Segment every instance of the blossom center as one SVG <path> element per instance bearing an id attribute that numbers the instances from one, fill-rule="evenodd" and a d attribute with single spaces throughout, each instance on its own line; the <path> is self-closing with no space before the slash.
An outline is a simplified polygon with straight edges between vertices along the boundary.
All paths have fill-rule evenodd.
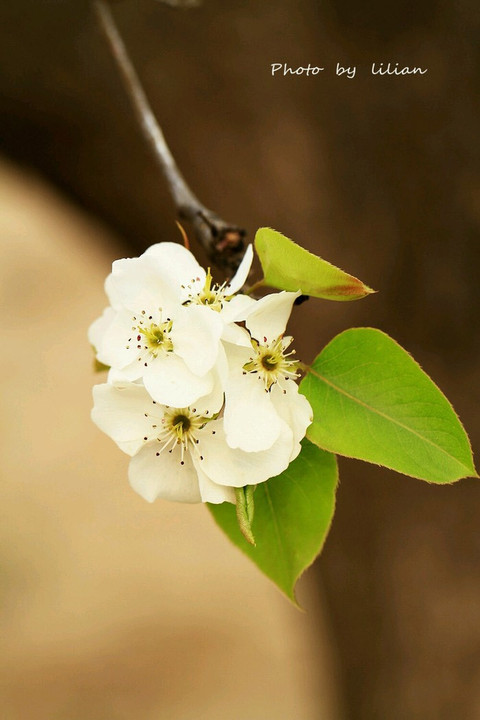
<path id="1" fill-rule="evenodd" d="M 243 365 L 244 372 L 253 374 L 258 373 L 258 377 L 262 380 L 266 391 L 269 391 L 274 384 L 282 379 L 294 379 L 299 376 L 297 372 L 298 362 L 290 358 L 296 351 L 286 352 L 293 339 L 280 337 L 268 344 L 261 344 L 252 338 L 251 343 L 255 353 L 249 361 Z"/>
<path id="2" fill-rule="evenodd" d="M 278 365 L 278 359 L 271 355 L 266 355 L 261 358 L 261 363 L 263 367 L 266 371 L 272 371 L 276 369 Z"/>
<path id="3" fill-rule="evenodd" d="M 183 414 L 180 414 L 173 418 L 172 424 L 173 428 L 177 428 L 177 433 L 179 432 L 183 434 L 188 432 L 191 426 L 191 422 L 190 418 Z"/>
<path id="4" fill-rule="evenodd" d="M 184 465 L 185 452 L 193 451 L 200 460 L 204 459 L 200 452 L 199 445 L 200 441 L 198 436 L 208 422 L 213 419 L 215 415 L 209 416 L 209 410 L 205 411 L 205 415 L 197 414 L 196 408 L 174 408 L 166 407 L 161 418 L 155 413 L 146 413 L 144 417 L 150 417 L 156 421 L 152 426 L 155 439 L 162 445 L 156 453 L 157 458 L 167 449 L 170 454 L 178 449 L 180 453 L 180 464 Z M 144 438 L 145 442 L 149 441 L 148 435 Z"/>
<path id="5" fill-rule="evenodd" d="M 169 352 L 173 351 L 173 342 L 169 336 L 172 326 L 172 322 L 171 320 L 161 323 L 152 322 L 148 327 L 138 327 L 139 337 L 142 335 L 145 343 L 144 347 L 150 352 L 153 357 L 157 357 L 159 351 Z"/>
<path id="6" fill-rule="evenodd" d="M 230 299 L 225 293 L 226 282 L 222 285 L 212 284 L 213 279 L 209 268 L 206 275 L 204 287 L 196 295 L 190 295 L 190 302 L 207 306 L 219 313 L 222 309 L 224 302 Z"/>

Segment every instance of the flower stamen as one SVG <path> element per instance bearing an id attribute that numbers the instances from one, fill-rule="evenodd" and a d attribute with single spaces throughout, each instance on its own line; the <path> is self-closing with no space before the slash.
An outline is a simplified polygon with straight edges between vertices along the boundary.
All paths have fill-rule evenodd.
<path id="1" fill-rule="evenodd" d="M 205 305 L 218 312 L 222 310 L 224 302 L 228 302 L 232 296 L 226 294 L 227 283 L 225 281 L 222 285 L 216 284 L 211 285 L 213 280 L 210 269 L 209 267 L 205 279 L 204 287 L 197 294 L 190 294 L 187 303 Z"/>
<path id="2" fill-rule="evenodd" d="M 136 328 L 138 332 L 137 341 L 141 341 L 141 336 L 143 336 L 144 347 L 155 359 L 160 351 L 169 352 L 173 352 L 173 343 L 169 335 L 172 328 L 172 321 L 168 320 L 165 322 L 159 323 L 153 322 L 147 327 L 140 327 Z M 137 345 L 138 349 L 142 346 Z"/>
<path id="3" fill-rule="evenodd" d="M 261 344 L 252 338 L 251 343 L 256 355 L 243 365 L 243 371 L 254 374 L 258 373 L 259 378 L 263 381 L 265 389 L 268 392 L 275 383 L 280 379 L 294 379 L 299 376 L 298 370 L 298 362 L 289 358 L 294 355 L 295 351 L 286 352 L 294 338 L 290 337 L 285 338 L 281 336 L 269 344 Z"/>
<path id="4" fill-rule="evenodd" d="M 162 429 L 157 438 L 158 442 L 162 443 L 162 448 L 156 454 L 158 457 L 167 447 L 171 451 L 179 446 L 180 454 L 180 464 L 184 466 L 185 460 L 185 454 L 191 449 L 203 460 L 198 447 L 200 441 L 197 436 L 197 433 L 204 428 L 206 424 L 211 419 L 197 414 L 190 408 L 173 408 L 167 407 L 161 420 Z"/>

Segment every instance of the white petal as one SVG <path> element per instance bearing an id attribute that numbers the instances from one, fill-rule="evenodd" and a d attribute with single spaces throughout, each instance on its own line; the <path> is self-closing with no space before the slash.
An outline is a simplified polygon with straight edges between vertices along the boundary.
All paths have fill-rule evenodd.
<path id="1" fill-rule="evenodd" d="M 171 334 L 175 353 L 181 357 L 191 372 L 199 376 L 205 375 L 214 365 L 218 356 L 220 339 L 223 329 L 223 323 L 219 314 L 209 308 L 197 305 L 192 305 L 175 312 Z"/>
<path id="2" fill-rule="evenodd" d="M 206 395 L 200 397 L 190 404 L 190 408 L 194 411 L 196 415 L 211 417 L 220 412 L 224 403 L 224 393 L 223 386 L 217 378 L 214 382 L 212 391 Z"/>
<path id="3" fill-rule="evenodd" d="M 125 369 L 119 370 L 115 368 L 110 368 L 107 376 L 107 380 L 109 384 L 119 388 L 135 383 L 143 386 L 142 380 L 139 376 L 139 369 L 138 364 L 135 363 Z"/>
<path id="4" fill-rule="evenodd" d="M 229 301 L 225 301 L 220 314 L 224 323 L 242 322 L 253 309 L 257 301 L 246 295 L 239 294 L 235 296 Z"/>
<path id="5" fill-rule="evenodd" d="M 165 280 L 177 295 L 181 302 L 187 299 L 189 294 L 194 294 L 203 288 L 206 274 L 204 269 L 199 264 L 192 253 L 180 244 L 168 242 L 163 242 L 154 245 L 147 249 L 142 257 L 146 256 L 155 259 L 155 262 Z"/>
<path id="6" fill-rule="evenodd" d="M 228 378 L 229 370 L 228 362 L 225 347 L 221 342 L 219 346 L 219 351 L 216 364 L 213 372 L 215 376 L 215 382 L 220 383 L 223 392 Z"/>
<path id="7" fill-rule="evenodd" d="M 136 339 L 138 331 L 132 327 L 133 320 L 131 312 L 126 310 L 122 310 L 117 312 L 108 326 L 106 327 L 102 343 L 97 354 L 99 360 L 109 366 L 114 368 L 121 369 L 131 364 L 139 355 L 137 348 L 138 343 Z M 142 372 L 140 367 L 136 376 L 140 376 Z"/>
<path id="8" fill-rule="evenodd" d="M 116 314 L 112 307 L 106 307 L 101 316 L 90 325 L 88 332 L 88 337 L 90 344 L 94 347 L 97 352 L 102 347 L 104 336 L 108 328 L 114 319 Z"/>
<path id="9" fill-rule="evenodd" d="M 248 452 L 256 452 L 270 448 L 278 438 L 281 431 L 282 422 L 272 402 L 268 392 L 265 392 L 263 380 L 256 374 L 248 373 L 244 375 L 231 375 L 227 384 L 225 394 L 225 403 L 224 422 L 227 441 L 231 448 L 239 448 Z"/>
<path id="10" fill-rule="evenodd" d="M 161 446 L 158 442 L 150 442 L 141 449 L 130 461 L 128 476 L 132 488 L 146 500 L 152 502 L 158 498 L 174 501 L 192 503 L 201 502 L 197 474 L 188 451 L 184 456 L 184 465 L 181 465 L 180 448 L 176 447 L 171 453 L 167 450 L 160 452 Z"/>
<path id="11" fill-rule="evenodd" d="M 213 372 L 208 373 L 201 378 L 190 371 L 183 360 L 172 352 L 166 355 L 160 356 L 150 363 L 143 376 L 145 386 L 153 399 L 160 403 L 179 408 L 190 406 L 199 398 L 212 392 L 215 382 L 215 376 Z"/>
<path id="12" fill-rule="evenodd" d="M 228 502 L 235 504 L 235 493 L 233 488 L 217 484 L 210 480 L 200 467 L 201 463 L 196 463 L 196 469 L 198 477 L 199 487 L 202 501 L 217 504 Z"/>
<path id="13" fill-rule="evenodd" d="M 252 348 L 249 333 L 242 327 L 233 323 L 225 325 L 222 334 L 222 340 L 233 345 L 239 345 L 251 349 Z"/>
<path id="14" fill-rule="evenodd" d="M 114 262 L 112 268 L 112 273 L 108 281 L 109 293 L 122 303 L 124 307 L 135 313 L 144 310 L 149 314 L 159 308 L 170 308 L 178 302 L 178 298 L 174 296 L 171 287 L 164 277 L 164 273 L 160 272 L 155 262 L 147 255 L 140 258 L 121 259 Z"/>
<path id="15" fill-rule="evenodd" d="M 255 353 L 253 351 L 248 332 L 242 328 L 238 329 L 243 330 L 244 338 L 241 342 L 235 343 L 225 343 L 223 346 L 225 350 L 227 360 L 230 374 L 233 374 L 238 377 L 242 374 L 243 370 L 242 369 L 244 364 L 251 360 Z M 245 342 L 245 339 L 248 339 L 248 346 Z"/>
<path id="16" fill-rule="evenodd" d="M 259 300 L 254 308 L 247 316 L 246 321 L 246 325 L 255 339 L 262 343 L 268 343 L 276 339 L 284 333 L 295 299 L 300 296 L 300 292 L 292 293 L 294 292 L 281 291 L 283 292 L 270 294 Z"/>
<path id="17" fill-rule="evenodd" d="M 112 274 L 110 273 L 106 278 L 104 286 L 106 294 L 113 309 L 118 310 L 123 309 L 123 304 L 121 294 L 116 290 L 115 283 L 112 279 Z"/>
<path id="18" fill-rule="evenodd" d="M 248 277 L 253 260 L 253 248 L 252 244 L 249 244 L 235 275 L 227 286 L 226 290 L 226 294 L 233 294 L 239 291 L 244 285 Z"/>
<path id="19" fill-rule="evenodd" d="M 281 473 L 289 464 L 292 450 L 293 438 L 290 428 L 282 421 L 280 433 L 276 442 L 267 450 L 259 452 L 247 452 L 237 449 L 233 449 L 227 444 L 221 420 L 215 420 L 207 425 L 199 436 L 200 440 L 197 447 L 202 454 L 203 460 L 196 456 L 192 457 L 194 464 L 198 467 L 214 482 L 220 485 L 238 487 L 263 482 Z"/>
<path id="20" fill-rule="evenodd" d="M 120 387 L 114 387 L 109 384 L 95 385 L 93 389 L 94 406 L 91 413 L 92 421 L 115 442 L 126 454 L 133 455 L 146 443 L 145 437 L 149 440 L 157 436 L 158 431 L 151 426 L 160 422 L 164 411 L 157 409 L 143 386 L 130 383 Z"/>
<path id="21" fill-rule="evenodd" d="M 298 392 L 298 386 L 294 381 L 288 380 L 276 385 L 272 387 L 271 394 L 271 399 L 279 415 L 287 424 L 292 429 L 294 442 L 294 446 L 291 461 L 299 454 L 301 448 L 300 441 L 305 437 L 306 431 L 313 419 L 313 411 L 306 397 Z"/>
<path id="22" fill-rule="evenodd" d="M 109 383 L 117 387 L 122 387 L 127 383 L 141 382 L 141 378 L 144 368 L 143 364 L 136 362 L 134 362 L 121 369 L 110 368 L 107 377 Z"/>
<path id="23" fill-rule="evenodd" d="M 148 256 L 155 257 L 166 269 L 171 274 L 178 274 L 182 272 L 184 281 L 185 278 L 195 278 L 197 272 L 201 267 L 195 257 L 189 250 L 179 243 L 167 242 L 160 242 L 151 246 L 144 252 L 142 257 Z"/>

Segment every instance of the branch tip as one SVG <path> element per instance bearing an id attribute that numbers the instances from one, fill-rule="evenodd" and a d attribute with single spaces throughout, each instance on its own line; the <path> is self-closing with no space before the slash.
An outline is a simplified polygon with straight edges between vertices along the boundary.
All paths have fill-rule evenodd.
<path id="1" fill-rule="evenodd" d="M 226 222 L 202 204 L 194 194 L 183 177 L 167 144 L 162 130 L 152 110 L 118 29 L 108 3 L 104 0 L 93 0 L 93 8 L 100 26 L 108 43 L 137 116 L 143 135 L 150 145 L 165 178 L 179 218 L 188 221 L 193 227 L 197 240 L 204 249 L 212 263 L 228 272 L 235 272 L 241 262 L 245 248 L 244 239 L 246 235 L 245 230 Z"/>

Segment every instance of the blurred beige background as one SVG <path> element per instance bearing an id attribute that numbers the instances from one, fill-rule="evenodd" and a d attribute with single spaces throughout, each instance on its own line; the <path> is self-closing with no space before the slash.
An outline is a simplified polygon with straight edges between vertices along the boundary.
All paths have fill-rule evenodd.
<path id="1" fill-rule="evenodd" d="M 53 257 L 82 270 L 82 278 L 44 269 L 45 282 L 37 280 L 37 252 L 16 240 L 1 241 L 16 269 L 6 303 L 3 359 L 11 356 L 5 394 L 23 415 L 16 429 L 5 414 L 5 439 L 15 432 L 17 439 L 37 451 L 40 446 L 55 448 L 63 463 L 82 465 L 81 481 L 73 492 L 50 468 L 51 459 L 37 465 L 39 499 L 49 486 L 54 499 L 35 501 L 35 507 L 46 508 L 42 533 L 29 535 L 31 487 L 9 471 L 4 481 L 9 498 L 25 500 L 5 521 L 6 558 L 13 558 L 4 573 L 8 652 L 4 652 L 9 702 L 19 708 L 36 682 L 39 693 L 49 680 L 58 690 L 44 694 L 57 697 L 63 682 L 66 698 L 97 696 L 99 708 L 109 693 L 100 686 L 93 693 L 87 685 L 101 682 L 103 660 L 76 668 L 77 647 L 87 640 L 65 641 L 53 670 L 45 648 L 34 639 L 61 626 L 65 605 L 58 590 L 73 597 L 80 585 L 91 592 L 93 624 L 116 586 L 105 550 L 105 580 L 86 582 L 91 563 L 72 576 L 84 555 L 80 549 L 68 555 L 73 530 L 105 518 L 105 500 L 120 514 L 109 531 L 102 527 L 103 541 L 114 528 L 125 539 L 141 533 L 151 517 L 153 548 L 170 541 L 173 546 L 150 559 L 154 575 L 165 571 L 164 556 L 181 554 L 196 566 L 207 538 L 212 538 L 213 556 L 225 552 L 234 577 L 249 577 L 236 592 L 234 580 L 222 570 L 227 608 L 236 594 L 245 614 L 271 633 L 272 642 L 258 643 L 253 687 L 263 702 L 267 694 L 259 681 L 265 675 L 277 704 L 265 720 L 277 718 L 280 706 L 293 718 L 302 712 L 311 720 L 335 719 L 335 703 L 346 720 L 480 720 L 480 533 L 478 480 L 465 480 L 450 487 L 435 487 L 365 464 L 342 460 L 336 517 L 320 561 L 311 570 L 301 590 L 308 596 L 308 618 L 292 615 L 280 596 L 222 542 L 207 518 L 191 509 L 202 528 L 191 544 L 182 523 L 170 515 L 172 530 L 163 533 L 170 509 L 145 506 L 131 494 L 125 482 L 126 462 L 89 423 L 90 359 L 84 329 L 103 306 L 101 283 L 113 257 L 137 254 L 152 242 L 177 239 L 173 209 L 157 167 L 139 132 L 111 58 L 86 2 L 6 0 L 0 5 L 0 150 L 27 171 L 33 168 L 116 234 L 93 234 L 89 227 L 78 241 L 48 230 Z M 202 7 L 180 12 L 154 0 L 120 0 L 114 3 L 115 17 L 183 173 L 201 199 L 228 220 L 246 227 L 251 238 L 257 227 L 268 224 L 351 272 L 379 291 L 364 302 L 340 304 L 309 301 L 296 310 L 296 350 L 307 363 L 334 334 L 350 326 L 375 325 L 393 336 L 412 353 L 448 396 L 468 430 L 477 456 L 480 447 L 480 10 L 477 0 L 416 0 L 414 3 L 387 3 L 385 0 L 204 0 Z M 17 402 L 18 391 L 9 374 L 28 365 L 42 338 L 51 366 L 39 360 L 32 371 L 21 370 L 26 388 L 39 385 L 49 407 L 57 390 L 52 371 L 72 384 L 85 406 L 66 405 L 67 391 L 58 392 L 56 435 L 42 421 L 44 411 Z M 47 622 L 39 609 L 26 636 L 46 654 L 35 662 L 18 636 L 24 597 L 41 602 L 33 577 L 44 587 L 45 611 L 59 620 Z M 310 664 L 290 659 L 281 667 L 261 653 L 297 641 L 318 659 Z M 287 61 L 293 67 L 311 62 L 331 69 L 318 78 L 270 76 L 270 63 Z M 372 61 L 428 67 L 424 77 L 372 77 L 369 73 Z M 127 658 L 123 619 L 115 626 L 123 638 L 110 655 L 92 639 L 91 652 L 117 666 Z M 335 62 L 358 65 L 355 80 L 334 77 Z M 191 685 L 168 681 L 166 690 L 186 704 Z M 64 559 L 32 561 L 28 552 L 47 546 Z M 4 461 L 13 454 L 30 479 L 24 459 L 28 453 L 7 442 Z M 39 310 L 32 326 L 31 312 L 13 303 L 14 290 Z M 180 608 L 180 568 L 166 594 Z M 101 561 L 96 532 L 83 531 L 93 555 Z M 135 655 L 143 659 L 158 642 L 137 641 Z M 203 640 L 185 658 L 201 669 Z M 65 667 L 85 690 L 68 690 Z M 75 354 L 69 368 L 55 361 L 59 352 Z M 132 695 L 148 683 L 142 674 L 131 680 Z M 60 500 L 69 504 L 79 524 L 58 509 Z M 78 437 L 99 449 L 90 454 L 79 449 Z M 24 221 L 24 204 L 5 203 Z M 131 591 L 138 603 L 151 601 L 149 593 Z M 97 481 L 98 461 L 115 463 L 115 471 L 103 467 Z M 83 508 L 78 489 L 90 483 Z M 75 344 L 61 336 L 76 327 Z M 228 708 L 249 720 L 241 705 Z M 75 414 L 75 424 L 65 420 L 65 412 Z M 162 617 L 152 599 L 156 624 Z M 84 638 L 98 637 L 86 626 Z M 117 687 L 127 686 L 119 671 Z M 234 631 L 239 642 L 249 634 Z"/>
<path id="2" fill-rule="evenodd" d="M 308 615 L 296 611 L 258 571 L 221 535 L 203 505 L 147 504 L 130 489 L 126 476 L 128 459 L 89 420 L 92 384 L 103 380 L 92 371 L 92 354 L 86 339 L 86 328 L 104 306 L 103 283 L 111 261 L 104 249 L 107 231 L 69 205 L 43 184 L 3 163 L 0 167 L 0 236 L 2 445 L 0 499 L 1 634 L 0 653 L 1 717 L 7 720 L 164 720 L 297 718 L 311 720 L 320 708 L 324 718 L 337 718 L 333 656 L 321 612 L 319 592 L 302 582 L 301 594 Z"/>

